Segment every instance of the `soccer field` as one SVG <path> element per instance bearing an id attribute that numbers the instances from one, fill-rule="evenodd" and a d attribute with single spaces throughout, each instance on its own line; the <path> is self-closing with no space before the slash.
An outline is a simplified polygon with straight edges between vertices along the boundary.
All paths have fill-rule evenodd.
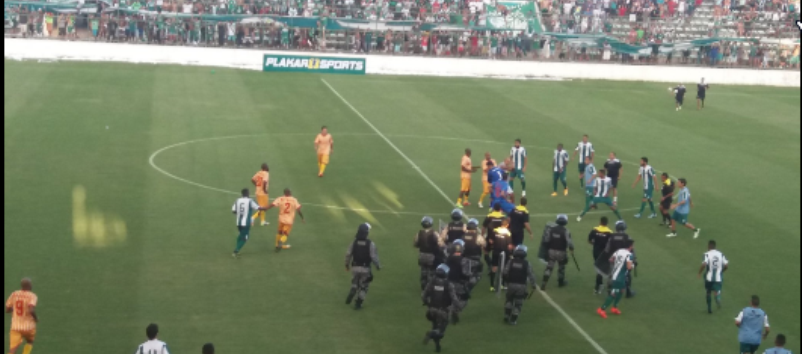
<path id="1" fill-rule="evenodd" d="M 446 220 L 459 193 L 459 164 L 464 148 L 472 148 L 476 165 L 485 151 L 502 160 L 517 137 L 528 150 L 527 194 L 535 237 L 559 213 L 569 213 L 581 272 L 569 264 L 567 288 L 558 288 L 553 278 L 548 293 L 554 304 L 537 294 L 525 303 L 518 327 L 503 325 L 503 300 L 489 292 L 485 276 L 457 326 L 449 326 L 443 347 L 449 353 L 527 352 L 550 353 L 737 353 L 738 343 L 734 318 L 756 293 L 770 318 L 772 334 L 760 349 L 768 348 L 776 333 L 786 333 L 791 351 L 800 348 L 800 97 L 798 89 L 712 86 L 705 111 L 696 112 L 693 91 L 687 95 L 685 111 L 676 112 L 666 84 L 603 82 L 555 82 L 374 76 L 333 76 L 282 74 L 190 67 L 87 63 L 4 62 L 4 160 L 5 180 L 4 297 L 18 289 L 21 277 L 33 278 L 40 320 L 34 353 L 129 353 L 145 340 L 144 326 L 156 321 L 172 353 L 199 353 L 202 343 L 214 341 L 219 353 L 427 353 L 435 350 L 420 343 L 429 327 L 420 299 L 417 254 L 411 243 L 423 214 Z M 619 203 L 638 251 L 637 298 L 622 301 L 623 316 L 602 320 L 595 312 L 605 298 L 593 295 L 594 274 L 587 234 L 607 212 L 604 207 L 577 223 L 575 217 L 585 205 L 574 158 L 568 165 L 569 196 L 551 197 L 551 153 L 559 142 L 571 152 L 584 133 L 595 145 L 598 168 L 611 150 L 624 162 Z M 290 239 L 293 249 L 275 254 L 276 211 L 268 211 L 270 226 L 254 228 L 239 260 L 231 257 L 237 234 L 230 206 L 264 161 L 270 164 L 272 200 L 287 186 L 302 203 L 306 224 L 296 223 Z M 648 156 L 654 169 L 687 179 L 695 203 L 689 220 L 704 230 L 696 241 L 688 229 L 679 229 L 679 237 L 669 240 L 656 219 L 633 219 L 640 205 L 641 185 L 631 189 L 640 156 Z M 361 312 L 344 305 L 351 278 L 344 268 L 344 255 L 359 223 L 368 221 L 383 264 Z M 708 239 L 714 239 L 731 264 L 724 285 L 722 310 L 707 315 L 703 282 L 696 277 Z M 325 178 L 318 178 L 313 140 L 323 124 L 328 126 L 336 143 Z M 487 212 L 475 206 L 481 188 L 480 175 L 475 173 L 468 214 L 481 220 Z M 526 237 L 532 261 L 539 241 Z M 6 349 L 10 318 L 5 316 Z M 542 276 L 543 266 L 536 263 L 535 274 Z"/>

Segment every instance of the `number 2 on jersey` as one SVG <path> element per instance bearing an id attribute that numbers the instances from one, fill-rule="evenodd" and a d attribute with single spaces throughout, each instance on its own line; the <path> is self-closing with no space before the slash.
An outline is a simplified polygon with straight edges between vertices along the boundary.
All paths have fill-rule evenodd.
<path id="1" fill-rule="evenodd" d="M 291 205 L 290 203 L 286 203 L 284 204 L 285 208 L 283 212 L 284 213 L 290 213 L 291 209 Z"/>

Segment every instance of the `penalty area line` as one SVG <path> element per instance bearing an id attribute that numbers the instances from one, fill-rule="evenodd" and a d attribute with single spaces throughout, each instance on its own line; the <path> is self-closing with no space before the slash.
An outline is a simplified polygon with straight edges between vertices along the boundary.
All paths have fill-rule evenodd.
<path id="1" fill-rule="evenodd" d="M 326 80 L 321 78 L 321 80 L 330 90 L 334 94 L 379 136 L 405 160 L 450 204 L 452 203 L 447 194 L 438 186 L 403 152 L 350 103 L 331 85 Z M 538 288 L 538 291 L 541 295 L 557 312 L 561 314 L 570 325 L 600 354 L 609 354 L 594 340 L 547 294 Z"/>

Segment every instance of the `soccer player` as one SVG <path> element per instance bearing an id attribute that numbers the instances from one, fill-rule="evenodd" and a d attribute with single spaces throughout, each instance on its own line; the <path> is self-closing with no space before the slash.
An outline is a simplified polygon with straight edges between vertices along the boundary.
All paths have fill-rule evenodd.
<path id="1" fill-rule="evenodd" d="M 305 223 L 304 217 L 301 211 L 301 205 L 296 198 L 293 197 L 289 187 L 284 190 L 284 195 L 274 200 L 272 204 L 268 206 L 266 210 L 275 207 L 279 207 L 279 224 L 275 242 L 276 251 L 290 249 L 290 245 L 286 243 L 292 229 L 296 213 L 300 216 L 303 223 Z"/>
<path id="2" fill-rule="evenodd" d="M 642 157 L 640 161 L 640 166 L 638 176 L 632 186 L 634 189 L 639 181 L 643 180 L 643 195 L 642 202 L 639 213 L 634 216 L 636 219 L 641 217 L 647 203 L 650 207 L 651 213 L 649 217 L 650 219 L 656 217 L 654 206 L 652 200 L 655 185 L 657 184 L 657 178 L 653 169 L 649 164 L 649 159 L 646 157 Z"/>
<path id="3" fill-rule="evenodd" d="M 611 152 L 608 159 L 603 166 L 606 171 L 608 175 L 611 179 L 613 188 L 613 200 L 614 204 L 617 204 L 618 188 L 618 182 L 621 178 L 623 167 L 621 162 L 617 158 L 615 152 Z"/>
<path id="4" fill-rule="evenodd" d="M 757 295 L 753 295 L 751 301 L 751 306 L 743 309 L 735 319 L 735 323 L 739 330 L 740 353 L 745 354 L 755 354 L 760 346 L 762 340 L 766 339 L 770 331 L 770 327 L 767 314 L 760 308 L 760 300 Z M 761 337 L 761 332 L 765 329 L 765 331 Z"/>
<path id="5" fill-rule="evenodd" d="M 697 83 L 697 110 L 701 110 L 704 109 L 705 105 L 706 92 L 709 88 L 709 85 L 705 83 L 705 79 L 703 77 L 698 85 Z"/>
<path id="6" fill-rule="evenodd" d="M 675 209 L 672 215 L 671 228 L 671 233 L 666 236 L 669 237 L 677 237 L 676 228 L 676 224 L 679 223 L 694 231 L 694 239 L 698 238 L 701 230 L 697 228 L 692 224 L 688 222 L 688 215 L 693 205 L 690 192 L 688 188 L 686 179 L 680 178 L 678 182 L 680 190 L 678 197 L 678 203 L 671 205 L 671 209 Z"/>
<path id="7" fill-rule="evenodd" d="M 460 208 L 470 205 L 468 200 L 471 189 L 471 174 L 478 170 L 481 167 L 477 166 L 476 167 L 472 166 L 471 157 L 471 149 L 465 149 L 465 153 L 462 158 L 461 165 L 461 187 L 459 196 L 456 203 L 456 207 Z"/>
<path id="8" fill-rule="evenodd" d="M 569 160 L 569 156 L 567 151 L 563 150 L 563 144 L 559 143 L 554 153 L 553 164 L 553 193 L 550 195 L 553 197 L 558 195 L 557 190 L 558 180 L 561 181 L 564 188 L 564 195 L 567 196 L 568 194 L 568 190 L 566 176 L 566 166 Z"/>
<path id="9" fill-rule="evenodd" d="M 528 163 L 528 159 L 525 148 L 521 146 L 521 139 L 516 139 L 510 153 L 510 158 L 512 162 L 512 169 L 509 175 L 509 181 L 510 187 L 514 189 L 514 182 L 515 178 L 520 178 L 522 189 L 522 197 L 526 197 L 526 182 L 524 174 Z"/>
<path id="10" fill-rule="evenodd" d="M 526 197 L 522 197 L 520 201 L 520 205 L 513 210 L 508 215 L 510 219 L 510 224 L 509 229 L 511 233 L 511 238 L 513 246 L 518 246 L 523 244 L 524 234 L 524 230 L 528 231 L 531 238 L 533 235 L 529 222 L 529 213 L 527 207 L 527 201 Z"/>
<path id="11" fill-rule="evenodd" d="M 686 87 L 682 84 L 680 84 L 672 90 L 675 95 L 676 107 L 676 111 L 680 111 L 682 109 L 684 102 L 684 96 L 686 92 Z"/>
<path id="12" fill-rule="evenodd" d="M 261 170 L 254 175 L 251 180 L 256 190 L 256 196 L 257 202 L 260 207 L 265 208 L 269 205 L 269 195 L 268 191 L 269 181 L 269 166 L 264 162 L 261 166 Z M 264 226 L 270 224 L 265 219 L 265 213 L 260 210 L 255 213 L 253 217 L 254 222 L 258 216 L 261 218 L 261 225 Z"/>
<path id="13" fill-rule="evenodd" d="M 320 133 L 317 136 L 314 142 L 318 157 L 319 177 L 323 177 L 326 168 L 329 163 L 329 157 L 333 150 L 333 140 L 332 136 L 328 132 L 327 126 L 323 126 Z"/>
<path id="14" fill-rule="evenodd" d="M 662 173 L 661 177 L 662 181 L 662 188 L 661 190 L 662 196 L 659 207 L 663 218 L 663 222 L 659 225 L 664 226 L 669 226 L 671 222 L 671 218 L 669 212 L 673 199 L 674 186 L 674 182 L 670 178 L 668 173 Z"/>
<path id="15" fill-rule="evenodd" d="M 602 306 L 597 309 L 597 313 L 603 318 L 607 318 L 606 310 L 612 305 L 611 313 L 618 315 L 622 314 L 617 306 L 623 295 L 622 291 L 626 288 L 626 284 L 627 274 L 633 269 L 634 265 L 632 250 L 635 241 L 630 241 L 628 248 L 616 251 L 611 257 L 610 261 L 613 265 L 613 269 L 611 275 L 611 288 L 610 293 Z"/>
<path id="16" fill-rule="evenodd" d="M 775 347 L 770 349 L 768 349 L 763 353 L 766 354 L 792 354 L 792 352 L 784 348 L 784 347 L 786 343 L 786 339 L 785 335 L 781 334 L 778 334 L 775 340 Z"/>
<path id="17" fill-rule="evenodd" d="M 249 196 L 249 190 L 246 188 L 241 191 L 241 197 L 237 199 L 232 207 L 232 213 L 236 215 L 236 221 L 239 232 L 235 249 L 232 255 L 235 258 L 237 258 L 241 249 L 249 239 L 249 234 L 253 219 L 252 215 L 257 211 L 263 211 L 270 207 L 261 207 L 252 200 Z"/>
<path id="18" fill-rule="evenodd" d="M 716 242 L 712 239 L 708 244 L 708 250 L 704 255 L 703 262 L 697 275 L 700 279 L 705 272 L 705 284 L 708 313 L 712 314 L 712 303 L 711 294 L 715 292 L 715 300 L 718 308 L 721 309 L 721 292 L 723 280 L 723 274 L 728 268 L 728 261 L 722 253 L 716 249 Z"/>
<path id="19" fill-rule="evenodd" d="M 579 165 L 579 173 L 580 187 L 584 186 L 583 176 L 585 172 L 585 162 L 587 157 L 590 157 L 591 162 L 595 157 L 595 151 L 592 144 L 587 140 L 589 139 L 588 135 L 583 135 L 582 141 L 578 143 L 577 147 L 575 149 L 573 156 L 579 155 L 578 161 Z"/>
<path id="20" fill-rule="evenodd" d="M 478 204 L 478 208 L 483 208 L 483 202 L 486 197 L 490 194 L 491 190 L 491 183 L 488 178 L 489 172 L 492 169 L 496 166 L 496 160 L 492 159 L 490 153 L 486 151 L 485 156 L 485 160 L 482 161 L 482 179 L 483 191 L 480 197 Z"/>
<path id="21" fill-rule="evenodd" d="M 494 182 L 491 187 L 491 204 L 494 208 L 497 204 L 500 206 L 502 211 L 507 215 L 508 215 L 515 209 L 515 205 L 510 201 L 511 196 L 513 192 L 506 178 L 504 178 Z"/>
<path id="22" fill-rule="evenodd" d="M 593 205 L 604 204 L 608 205 L 620 221 L 622 218 L 616 207 L 613 203 L 609 195 L 612 184 L 611 178 L 606 177 L 606 170 L 599 170 L 595 183 L 595 193 L 589 204 L 588 202 L 585 208 L 581 214 L 577 217 L 577 221 L 580 222 L 584 216 L 590 209 Z"/>
<path id="23" fill-rule="evenodd" d="M 6 302 L 6 313 L 12 313 L 12 318 L 9 339 L 10 348 L 8 354 L 14 354 L 24 340 L 26 343 L 23 348 L 23 354 L 30 354 L 32 350 L 36 334 L 36 330 L 38 319 L 35 309 L 36 309 L 38 297 L 32 291 L 32 281 L 28 278 L 21 279 L 21 289 L 12 293 Z"/>
<path id="24" fill-rule="evenodd" d="M 595 181 L 597 176 L 597 171 L 595 167 L 592 163 L 591 157 L 585 157 L 585 163 L 584 182 L 586 198 L 586 208 L 590 203 L 594 194 Z"/>
<path id="25" fill-rule="evenodd" d="M 149 353 L 158 354 L 169 354 L 166 343 L 161 341 L 157 339 L 159 329 L 157 324 L 149 324 L 146 329 L 146 335 L 149 340 L 139 346 L 135 354 L 151 354 Z"/>

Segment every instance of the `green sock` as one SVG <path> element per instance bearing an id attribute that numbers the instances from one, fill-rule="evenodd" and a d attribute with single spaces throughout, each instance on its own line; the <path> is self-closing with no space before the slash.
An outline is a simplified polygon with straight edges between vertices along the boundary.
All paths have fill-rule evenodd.
<path id="1" fill-rule="evenodd" d="M 648 203 L 652 214 L 654 214 L 655 213 L 654 204 L 651 200 Z"/>
<path id="2" fill-rule="evenodd" d="M 645 208 L 646 204 L 647 203 L 643 202 L 642 203 L 640 207 L 639 214 L 642 214 Z"/>
<path id="3" fill-rule="evenodd" d="M 612 295 L 608 295 L 603 305 L 602 304 L 602 309 L 604 310 L 608 309 L 610 305 L 614 302 L 614 298 Z"/>
<path id="4" fill-rule="evenodd" d="M 239 253 L 239 252 L 244 246 L 247 241 L 246 239 L 237 237 L 239 238 L 237 240 L 237 245 L 235 250 L 234 253 Z"/>
<path id="5" fill-rule="evenodd" d="M 564 178 L 562 178 L 561 181 L 564 188 L 565 189 L 567 189 L 567 180 Z"/>
<path id="6" fill-rule="evenodd" d="M 623 219 L 622 218 L 622 217 L 617 209 L 614 209 L 613 211 L 615 215 L 616 215 L 619 220 Z"/>
<path id="7" fill-rule="evenodd" d="M 558 183 L 558 178 L 554 178 L 553 183 L 553 190 L 556 194 L 557 191 Z"/>
<path id="8" fill-rule="evenodd" d="M 708 306 L 708 311 L 712 311 L 712 301 L 710 293 L 708 292 L 706 296 L 707 308 Z"/>
<path id="9" fill-rule="evenodd" d="M 623 292 L 619 291 L 618 291 L 615 297 L 614 301 L 613 306 L 617 308 L 620 301 L 623 296 Z"/>
<path id="10" fill-rule="evenodd" d="M 524 191 L 526 190 L 526 181 L 522 179 L 521 182 L 523 192 Z"/>
<path id="11" fill-rule="evenodd" d="M 590 203 L 586 201 L 586 206 L 585 208 L 580 215 L 580 217 L 583 217 L 590 209 L 591 205 Z"/>
<path id="12" fill-rule="evenodd" d="M 584 185 L 584 181 L 582 177 L 579 178 L 580 184 L 580 188 L 584 187 L 585 183 Z"/>

